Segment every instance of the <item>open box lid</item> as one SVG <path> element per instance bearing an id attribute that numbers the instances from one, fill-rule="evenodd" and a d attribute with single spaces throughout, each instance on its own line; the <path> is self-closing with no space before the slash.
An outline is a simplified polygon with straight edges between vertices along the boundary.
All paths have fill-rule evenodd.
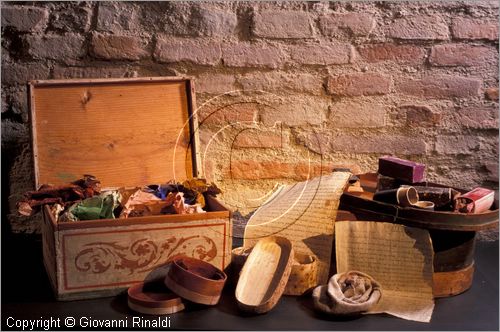
<path id="1" fill-rule="evenodd" d="M 65 184 L 80 178 L 85 174 L 95 175 L 100 181 L 103 187 L 136 186 L 164 183 L 170 180 L 182 181 L 198 174 L 196 147 L 198 146 L 197 119 L 193 111 L 195 107 L 193 82 L 189 78 L 171 77 L 151 78 L 64 80 L 33 81 L 29 84 L 35 178 L 37 188 L 43 184 Z"/>

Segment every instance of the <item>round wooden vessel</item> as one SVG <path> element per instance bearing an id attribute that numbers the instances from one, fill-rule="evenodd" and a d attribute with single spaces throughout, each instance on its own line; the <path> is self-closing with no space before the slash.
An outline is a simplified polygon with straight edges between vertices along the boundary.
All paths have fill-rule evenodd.
<path id="1" fill-rule="evenodd" d="M 428 230 L 433 244 L 434 252 L 434 297 L 445 297 L 459 294 L 469 289 L 472 283 L 476 232 L 496 227 L 499 217 L 498 200 L 496 200 L 491 210 L 482 213 L 472 214 L 443 211 L 436 211 L 407 207 L 401 207 L 394 205 L 372 200 L 377 181 L 377 174 L 373 173 L 359 175 L 364 192 L 347 192 L 342 195 L 340 202 L 337 220 L 358 220 L 392 222 L 409 226 L 423 228 Z M 428 183 L 429 186 L 442 187 L 446 186 L 433 183 Z M 463 193 L 467 190 L 454 188 Z"/>
<path id="2" fill-rule="evenodd" d="M 225 273 L 209 263 L 201 260 L 189 257 L 181 257 L 173 260 L 169 271 L 165 279 L 166 286 L 179 296 L 193 302 L 208 305 L 214 305 L 218 303 L 227 277 Z"/>
<path id="3" fill-rule="evenodd" d="M 141 313 L 153 315 L 163 315 L 175 313 L 182 310 L 185 308 L 181 298 L 172 292 L 161 282 L 152 282 L 150 283 L 140 283 L 133 286 L 128 289 L 128 305 L 131 310 Z"/>

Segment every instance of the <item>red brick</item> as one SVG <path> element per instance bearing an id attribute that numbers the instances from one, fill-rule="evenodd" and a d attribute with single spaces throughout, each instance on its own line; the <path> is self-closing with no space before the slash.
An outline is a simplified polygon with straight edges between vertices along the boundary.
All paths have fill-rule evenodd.
<path id="1" fill-rule="evenodd" d="M 113 78 L 128 77 L 130 73 L 127 67 L 108 67 L 110 66 L 102 67 L 64 67 L 56 66 L 53 71 L 53 77 L 57 79 L 78 78 Z"/>
<path id="2" fill-rule="evenodd" d="M 420 64 L 424 62 L 426 55 L 426 51 L 421 47 L 410 45 L 382 44 L 376 44 L 372 45 L 368 45 L 357 48 L 360 55 L 366 62 L 373 63 L 384 61 L 390 61 L 407 64 Z"/>
<path id="3" fill-rule="evenodd" d="M 240 160 L 232 160 L 230 167 L 230 176 L 232 179 L 249 180 L 267 179 L 288 178 L 293 175 L 293 167 L 291 164 L 279 162 L 271 161 Z"/>
<path id="4" fill-rule="evenodd" d="M 328 108 L 328 102 L 327 100 L 314 97 L 291 97 L 291 96 L 283 100 L 276 100 L 272 108 L 270 107 L 265 108 L 260 114 L 261 120 L 264 125 L 270 127 L 280 122 L 288 126 L 293 127 L 311 125 L 320 125 L 326 121 L 326 112 Z"/>
<path id="5" fill-rule="evenodd" d="M 432 111 L 429 107 L 421 105 L 404 105 L 399 107 L 399 111 L 405 115 L 405 121 L 407 126 L 415 127 L 430 126 L 434 126 L 439 124 L 442 119 L 442 114 Z"/>
<path id="6" fill-rule="evenodd" d="M 22 119 L 22 122 L 26 122 L 29 120 L 28 117 L 29 112 L 28 105 L 27 90 L 26 86 L 21 86 L 17 87 L 4 87 L 2 91 L 1 98 L 1 112 L 3 113 L 8 111 L 12 111 L 12 113 L 17 115 L 21 115 Z"/>
<path id="7" fill-rule="evenodd" d="M 480 107 L 478 108 L 463 108 L 457 111 L 455 115 L 456 122 L 466 128 L 481 129 L 498 129 L 498 108 L 493 108 Z"/>
<path id="8" fill-rule="evenodd" d="M 236 137 L 233 143 L 233 147 L 238 148 L 282 148 L 285 142 L 285 138 L 283 134 L 279 132 L 267 132 L 254 129 L 249 129 L 239 133 Z"/>
<path id="9" fill-rule="evenodd" d="M 109 2 L 103 1 L 98 3 L 97 17 L 96 30 L 99 31 L 116 33 L 120 34 L 124 31 L 137 31 L 140 25 L 139 18 L 140 16 L 136 8 L 131 4 L 124 2 Z"/>
<path id="10" fill-rule="evenodd" d="M 498 41 L 499 35 L 499 28 L 498 21 L 493 21 L 485 20 L 481 18 L 476 19 L 468 18 L 457 18 L 453 20 L 452 29 L 453 37 L 459 39 L 469 39 L 474 40 L 483 39 L 495 41 Z"/>
<path id="11" fill-rule="evenodd" d="M 346 96 L 380 95 L 390 93 L 391 78 L 387 76 L 375 73 L 358 73 L 356 74 L 352 74 L 340 76 L 332 76 L 328 78 L 327 89 L 328 93 L 335 95 Z"/>
<path id="12" fill-rule="evenodd" d="M 439 66 L 471 66 L 480 65 L 496 60 L 497 52 L 494 48 L 483 46 L 476 46 L 464 44 L 447 44 L 445 45 L 437 45 L 431 48 L 430 62 L 432 65 Z"/>
<path id="13" fill-rule="evenodd" d="M 209 144 L 212 139 L 215 139 L 214 134 L 215 136 L 215 132 L 203 127 L 198 131 L 200 144 L 201 144 L 202 148 L 200 151 L 204 151 L 205 147 Z"/>
<path id="14" fill-rule="evenodd" d="M 275 161 L 236 160 L 231 163 L 230 172 L 231 179 L 246 180 L 284 179 L 292 179 L 297 181 L 301 181 L 323 175 L 330 174 L 334 168 L 339 167 L 346 168 L 350 168 L 353 172 L 360 169 L 357 165 L 349 164 L 336 164 L 329 162 L 326 163 L 312 162 L 303 161 L 294 163 Z"/>
<path id="15" fill-rule="evenodd" d="M 271 45 L 263 43 L 248 43 L 240 42 L 242 43 L 227 44 L 223 45 L 222 54 L 224 65 L 231 67 L 257 67 L 278 68 L 283 62 L 285 56 L 281 48 Z"/>
<path id="16" fill-rule="evenodd" d="M 372 134 L 369 136 L 362 136 L 346 134 L 331 138 L 330 151 L 334 152 L 355 153 L 381 153 L 405 155 L 421 155 L 426 153 L 426 145 L 424 139 L 390 134 Z"/>
<path id="17" fill-rule="evenodd" d="M 2 27 L 12 27 L 21 32 L 40 31 L 44 29 L 48 21 L 49 15 L 48 10 L 44 8 L 35 7 L 17 6 L 2 6 L 1 11 L 1 23 Z"/>
<path id="18" fill-rule="evenodd" d="M 337 36 L 346 32 L 350 35 L 359 36 L 365 36 L 371 33 L 377 23 L 371 15 L 362 13 L 336 13 L 326 16 L 320 17 L 320 28 L 323 35 L 328 36 Z"/>
<path id="19" fill-rule="evenodd" d="M 416 40 L 445 40 L 449 39 L 449 31 L 447 23 L 442 17 L 435 15 L 431 16 L 417 16 L 400 18 L 396 20 L 386 28 L 385 33 L 387 37 L 399 39 Z"/>
<path id="20" fill-rule="evenodd" d="M 312 131 L 314 132 L 309 132 L 301 133 L 303 132 L 294 133 L 296 142 L 304 146 L 308 149 L 313 152 L 321 155 L 325 154 L 330 151 L 331 139 L 331 133 L 323 131 Z"/>
<path id="21" fill-rule="evenodd" d="M 323 65 L 344 64 L 349 63 L 352 52 L 352 45 L 345 43 L 325 43 L 321 44 L 306 44 L 290 45 L 290 55 L 292 60 L 299 64 L 312 65 Z"/>
<path id="22" fill-rule="evenodd" d="M 215 65 L 221 60 L 221 50 L 220 43 L 202 39 L 183 38 L 165 37 L 159 37 L 157 41 L 154 56 L 157 61 L 170 63 L 187 61 L 202 65 Z"/>
<path id="23" fill-rule="evenodd" d="M 91 4 L 89 3 L 81 3 L 73 2 L 65 6 L 51 12 L 50 28 L 53 30 L 68 32 L 86 32 L 90 29 L 92 14 L 92 8 L 90 8 Z"/>
<path id="24" fill-rule="evenodd" d="M 381 104 L 375 104 L 370 101 L 352 101 L 348 100 L 344 101 L 338 102 L 330 106 L 330 121 L 334 127 L 345 128 L 381 127 L 385 125 L 386 106 Z"/>
<path id="25" fill-rule="evenodd" d="M 2 119 L 1 125 L 2 139 L 2 144 L 8 145 L 15 144 L 20 144 L 27 143 L 29 135 L 29 126 L 25 123 L 21 123 L 13 121 L 9 119 Z"/>
<path id="26" fill-rule="evenodd" d="M 64 35 L 45 35 L 42 37 L 35 35 L 27 36 L 26 40 L 28 45 L 28 53 L 35 59 L 49 59 L 56 60 L 77 59 L 82 57 L 86 54 L 86 50 L 84 47 L 84 39 L 82 35 L 69 33 Z"/>
<path id="27" fill-rule="evenodd" d="M 253 122 L 255 118 L 258 111 L 259 105 L 254 103 L 239 103 L 218 108 L 214 107 L 203 107 L 199 109 L 198 118 L 199 123 L 200 121 L 200 126 L 209 125 L 222 125 L 234 123 L 239 122 Z"/>
<path id="28" fill-rule="evenodd" d="M 497 88 L 487 88 L 485 91 L 485 95 L 488 100 L 497 101 L 498 103 L 499 99 L 499 89 Z"/>
<path id="29" fill-rule="evenodd" d="M 310 179 L 322 175 L 327 175 L 331 173 L 334 168 L 348 168 L 354 174 L 360 174 L 361 172 L 359 165 L 353 164 L 345 164 L 326 162 L 323 163 L 313 162 L 312 161 L 310 165 L 308 162 L 301 162 L 296 164 L 294 169 L 295 177 L 296 181 L 303 181 L 309 178 Z"/>
<path id="30" fill-rule="evenodd" d="M 397 85 L 397 90 L 405 94 L 423 97 L 436 98 L 451 98 L 455 97 L 460 98 L 468 98 L 478 96 L 481 85 L 481 81 L 477 79 L 461 77 L 459 76 L 443 75 L 441 76 L 429 76 L 416 80 L 407 80 Z"/>
<path id="31" fill-rule="evenodd" d="M 200 75 L 195 82 L 196 86 L 195 88 L 197 93 L 221 94 L 235 90 L 235 78 L 233 75 L 223 74 L 213 74 L 209 73 Z"/>
<path id="32" fill-rule="evenodd" d="M 237 24 L 237 18 L 235 13 L 228 11 L 221 10 L 213 8 L 206 8 L 203 6 L 193 6 L 192 15 L 190 23 L 190 28 L 195 36 L 221 37 L 225 37 L 234 34 Z"/>
<path id="33" fill-rule="evenodd" d="M 460 154 L 468 155 L 473 154 L 480 148 L 479 138 L 476 136 L 466 135 L 468 136 L 438 136 L 436 142 L 435 151 L 441 154 L 449 154 L 453 155 Z"/>
<path id="34" fill-rule="evenodd" d="M 308 13 L 299 11 L 266 11 L 254 14 L 253 23 L 253 34 L 258 37 L 271 38 L 309 38 L 313 36 L 312 23 Z"/>
<path id="35" fill-rule="evenodd" d="M 37 63 L 31 63 L 27 64 L 25 63 L 23 64 L 3 64 L 1 69 L 2 77 L 2 85 L 27 84 L 30 80 L 41 79 L 49 79 L 49 68 L 44 65 Z"/>
<path id="36" fill-rule="evenodd" d="M 244 75 L 239 81 L 243 88 L 243 90 L 250 90 L 277 91 L 289 90 L 299 92 L 306 92 L 314 94 L 320 94 L 323 90 L 323 82 L 319 76 L 305 73 L 291 74 L 273 71 L 271 72 L 261 73 L 263 72 L 248 74 Z"/>
<path id="37" fill-rule="evenodd" d="M 96 34 L 92 38 L 92 52 L 95 57 L 108 60 L 138 60 L 148 56 L 148 52 L 145 50 L 146 46 L 144 42 L 141 38 L 133 36 L 103 35 Z"/>
<path id="38" fill-rule="evenodd" d="M 486 180 L 498 183 L 499 179 L 499 166 L 498 162 L 489 162 L 491 163 L 485 163 L 484 166 L 488 176 Z"/>

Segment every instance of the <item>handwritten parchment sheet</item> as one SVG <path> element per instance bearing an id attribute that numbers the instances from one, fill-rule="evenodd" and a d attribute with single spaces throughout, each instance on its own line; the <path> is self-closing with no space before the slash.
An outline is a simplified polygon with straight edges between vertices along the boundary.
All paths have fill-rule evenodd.
<path id="1" fill-rule="evenodd" d="M 273 235 L 287 237 L 292 243 L 295 252 L 318 256 L 318 285 L 327 283 L 333 243 L 334 225 L 340 198 L 351 174 L 347 172 L 334 172 L 330 174 L 315 178 L 311 180 L 281 187 L 274 194 L 270 199 L 259 208 L 250 219 L 245 229 L 244 238 L 244 247 L 252 247 L 261 238 Z"/>
<path id="2" fill-rule="evenodd" d="M 382 285 L 382 297 L 378 304 L 367 313 L 387 313 L 402 318 L 422 322 L 430 322 L 434 306 L 432 287 L 433 283 L 433 250 L 431 240 L 427 230 L 389 223 L 358 221 L 344 221 L 336 223 L 335 230 L 337 273 L 352 270 L 362 271 L 370 275 Z"/>

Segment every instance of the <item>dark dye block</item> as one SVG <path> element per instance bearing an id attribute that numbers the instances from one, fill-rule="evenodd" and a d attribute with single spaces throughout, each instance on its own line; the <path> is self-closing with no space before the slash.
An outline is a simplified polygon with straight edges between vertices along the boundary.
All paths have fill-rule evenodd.
<path id="1" fill-rule="evenodd" d="M 378 173 L 382 175 L 388 176 L 396 179 L 405 181 L 412 184 L 424 181 L 425 175 L 425 165 L 423 164 L 398 158 L 394 157 L 387 156 L 385 157 L 379 157 L 379 166 Z"/>

